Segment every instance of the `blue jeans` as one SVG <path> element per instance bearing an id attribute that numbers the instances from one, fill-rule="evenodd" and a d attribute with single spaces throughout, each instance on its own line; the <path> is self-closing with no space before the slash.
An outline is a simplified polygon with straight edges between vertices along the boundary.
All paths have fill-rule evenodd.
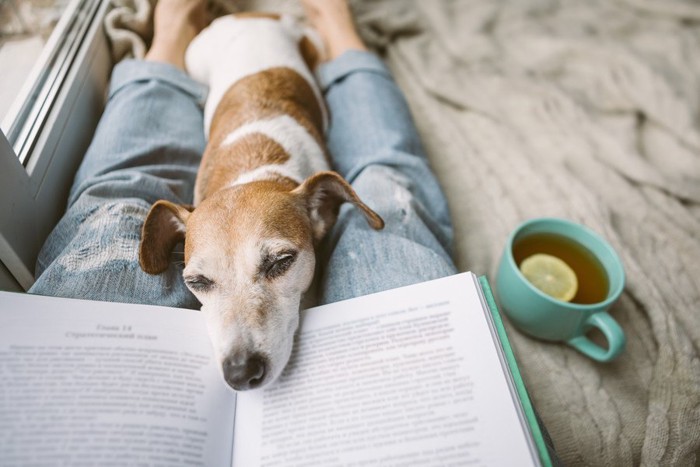
<path id="1" fill-rule="evenodd" d="M 29 292 L 46 295 L 196 308 L 200 305 L 182 282 L 182 263 L 177 256 L 165 273 L 155 276 L 142 272 L 137 259 L 141 227 L 151 205 L 159 199 L 188 204 L 192 202 L 194 179 L 205 145 L 201 107 L 207 90 L 171 65 L 141 61 L 125 61 L 115 67 L 107 106 L 72 188 L 66 213 L 45 243 L 37 261 L 37 281 Z M 451 259 L 452 230 L 446 200 L 426 160 L 406 102 L 387 69 L 377 57 L 367 52 L 351 51 L 318 69 L 319 80 L 326 97 L 331 117 L 328 142 L 335 169 L 350 182 L 362 200 L 384 218 L 387 227 L 381 231 L 371 230 L 358 210 L 346 205 L 319 252 L 318 302 L 327 303 L 453 274 L 457 271 Z"/>

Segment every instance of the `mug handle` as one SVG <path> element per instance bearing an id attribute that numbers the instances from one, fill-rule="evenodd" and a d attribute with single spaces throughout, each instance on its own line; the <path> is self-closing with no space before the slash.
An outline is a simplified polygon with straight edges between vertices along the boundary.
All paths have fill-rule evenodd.
<path id="1" fill-rule="evenodd" d="M 567 341 L 567 343 L 582 353 L 597 361 L 604 362 L 610 361 L 620 354 L 624 348 L 626 342 L 626 338 L 622 329 L 619 325 L 607 312 L 602 311 L 593 314 L 587 319 L 583 326 L 584 330 L 589 330 L 592 326 L 598 328 L 605 336 L 608 342 L 608 348 L 607 350 L 596 344 L 584 335 L 573 338 Z"/>

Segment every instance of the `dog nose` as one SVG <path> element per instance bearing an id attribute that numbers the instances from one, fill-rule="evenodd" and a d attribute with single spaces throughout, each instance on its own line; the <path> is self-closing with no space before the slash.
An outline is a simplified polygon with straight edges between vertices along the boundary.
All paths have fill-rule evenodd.
<path id="1" fill-rule="evenodd" d="M 226 381 L 233 389 L 239 391 L 257 388 L 262 382 L 264 378 L 266 370 L 266 360 L 261 354 L 254 354 L 246 358 L 246 357 L 229 356 L 222 363 L 224 377 Z"/>

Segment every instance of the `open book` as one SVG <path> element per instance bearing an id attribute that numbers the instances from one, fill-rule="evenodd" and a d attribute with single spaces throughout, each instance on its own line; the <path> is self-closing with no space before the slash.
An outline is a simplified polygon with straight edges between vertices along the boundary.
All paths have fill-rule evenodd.
<path id="1" fill-rule="evenodd" d="M 48 464 L 120 465 L 139 464 L 225 466 L 362 465 L 549 465 L 549 458 L 486 280 L 467 273 L 305 310 L 291 359 L 278 381 L 261 390 L 235 394 L 224 382 L 213 356 L 203 319 L 199 312 L 161 307 L 65 299 L 1 292 L 0 299 L 0 455 L 3 465 Z"/>

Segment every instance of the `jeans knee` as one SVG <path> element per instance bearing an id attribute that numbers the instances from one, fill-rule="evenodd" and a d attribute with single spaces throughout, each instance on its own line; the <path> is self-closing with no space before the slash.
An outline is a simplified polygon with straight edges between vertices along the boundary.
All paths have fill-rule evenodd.
<path id="1" fill-rule="evenodd" d="M 413 175 L 409 176 L 402 171 L 385 165 L 376 165 L 365 168 L 355 179 L 352 185 L 360 198 L 372 209 L 383 218 L 385 225 L 384 232 L 403 237 L 445 252 L 447 256 L 451 256 L 452 248 L 453 234 L 445 197 L 429 172 L 430 178 L 425 180 Z M 345 207 L 342 215 L 346 216 L 349 208 Z"/>
<path id="2" fill-rule="evenodd" d="M 83 273 L 95 270 L 104 271 L 138 267 L 138 251 L 141 228 L 149 208 L 147 202 L 136 199 L 123 199 L 104 202 L 84 210 L 77 206 L 79 212 L 62 227 L 75 229 L 76 234 L 72 241 L 57 259 L 57 263 L 68 273 Z"/>
<path id="3" fill-rule="evenodd" d="M 416 202 L 412 188 L 412 181 L 400 172 L 389 167 L 383 166 L 372 166 L 365 169 L 354 181 L 353 187 L 364 202 L 384 219 L 387 224 L 405 223 L 410 222 L 411 217 L 415 215 Z"/>

